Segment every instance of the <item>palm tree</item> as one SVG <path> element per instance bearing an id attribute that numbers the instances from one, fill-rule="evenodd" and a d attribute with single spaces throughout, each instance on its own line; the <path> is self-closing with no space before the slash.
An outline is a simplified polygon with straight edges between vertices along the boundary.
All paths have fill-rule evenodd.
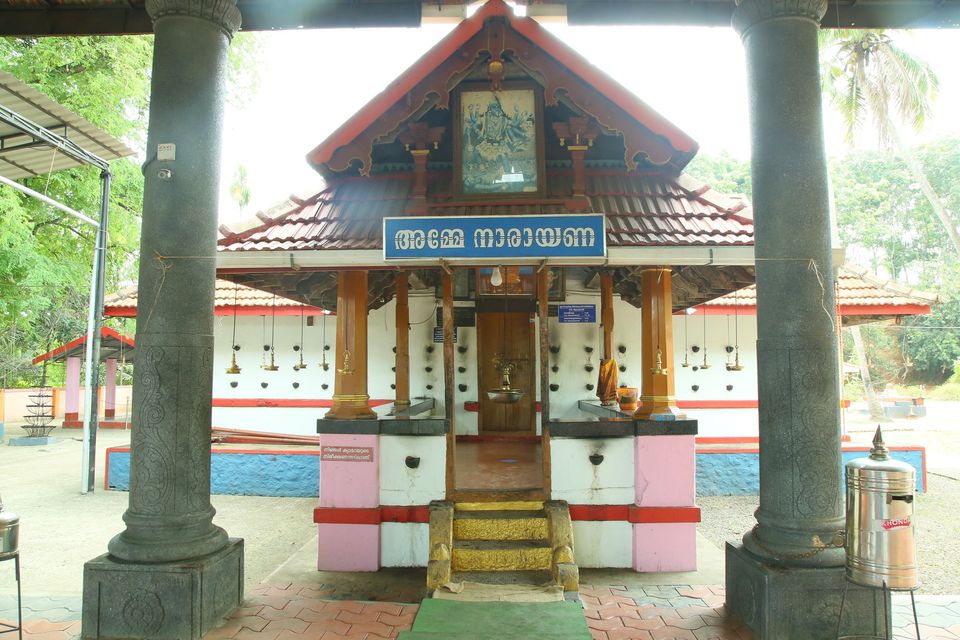
<path id="1" fill-rule="evenodd" d="M 820 34 L 822 77 L 824 93 L 831 98 L 845 122 L 847 142 L 853 143 L 857 132 L 867 121 L 872 121 L 881 144 L 888 147 L 895 147 L 904 158 L 915 179 L 947 233 L 956 251 L 960 255 L 960 235 L 955 222 L 932 187 L 919 161 L 900 135 L 897 121 L 910 125 L 917 131 L 921 130 L 930 113 L 939 85 L 938 78 L 929 64 L 910 55 L 895 45 L 885 30 L 822 30 Z M 863 340 L 858 325 L 850 327 L 871 417 L 875 419 L 885 418 L 871 381 Z"/>
<path id="2" fill-rule="evenodd" d="M 893 147 L 903 156 L 915 179 L 947 233 L 956 251 L 960 255 L 960 238 L 956 222 L 932 187 L 920 163 L 900 134 L 897 123 L 909 124 L 916 132 L 921 130 L 932 110 L 932 103 L 939 89 L 939 80 L 929 64 L 912 56 L 895 45 L 885 30 L 822 30 L 821 35 L 821 59 L 824 93 L 830 97 L 845 121 L 847 141 L 852 143 L 858 130 L 868 122 L 872 122 L 879 140 L 884 146 Z"/>
<path id="3" fill-rule="evenodd" d="M 252 193 L 249 184 L 247 168 L 243 164 L 238 165 L 234 176 L 234 180 L 230 187 L 230 193 L 233 199 L 238 203 L 240 216 L 242 216 L 244 208 L 251 202 Z"/>

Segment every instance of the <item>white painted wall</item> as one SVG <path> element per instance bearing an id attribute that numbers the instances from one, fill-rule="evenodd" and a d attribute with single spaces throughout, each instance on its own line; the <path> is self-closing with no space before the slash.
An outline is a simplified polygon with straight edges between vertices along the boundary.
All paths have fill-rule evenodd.
<path id="1" fill-rule="evenodd" d="M 398 436 L 380 435 L 379 464 L 380 505 L 423 505 L 435 500 L 443 500 L 445 495 L 446 461 L 446 436 Z M 420 457 L 419 467 L 412 469 L 406 466 L 405 460 L 409 456 Z"/>
<path id="2" fill-rule="evenodd" d="M 313 327 L 304 327 L 304 360 L 309 367 L 301 371 L 292 370 L 300 355 L 292 349 L 300 343 L 300 316 L 277 316 L 275 331 L 275 354 L 279 372 L 262 371 L 263 344 L 270 344 L 271 316 L 240 316 L 237 320 L 238 363 L 243 373 L 234 376 L 223 373 L 230 362 L 233 316 L 216 316 L 214 398 L 329 399 L 333 396 L 336 317 L 326 317 L 326 335 L 328 372 L 320 368 L 324 318 L 317 316 Z M 757 398 L 755 346 L 756 342 L 756 316 L 693 316 L 674 316 L 674 368 L 678 401 L 753 400 Z M 570 324 L 549 318 L 550 344 L 561 348 L 548 356 L 549 365 L 559 367 L 549 380 L 560 387 L 550 395 L 552 419 L 566 421 L 590 419 L 576 407 L 580 399 L 594 399 L 598 373 L 602 336 L 599 322 L 600 290 L 585 290 L 580 277 L 568 277 L 565 304 L 596 304 L 598 323 Z M 438 303 L 433 290 L 410 293 L 411 395 L 435 398 L 434 416 L 444 416 L 442 344 L 432 342 Z M 393 399 L 395 329 L 395 300 L 369 314 L 368 391 L 373 399 Z M 326 409 L 218 408 L 214 408 L 213 424 L 219 426 L 311 435 Z M 464 353 L 455 352 L 455 383 L 467 385 L 466 391 L 455 391 L 457 434 L 477 434 L 477 413 L 465 411 L 463 403 L 479 399 L 475 328 L 459 328 L 457 346 L 467 349 Z M 618 364 L 627 368 L 618 374 L 620 382 L 639 387 L 641 361 L 640 310 L 615 297 L 614 349 Z M 700 420 L 701 435 L 756 435 L 756 409 L 688 409 L 687 416 Z M 725 346 L 733 346 L 739 338 L 742 372 L 727 371 L 724 364 L 734 356 L 725 352 Z M 708 369 L 703 369 L 704 323 L 706 321 Z M 689 367 L 683 367 L 685 347 Z M 539 384 L 532 392 L 539 399 Z"/>
<path id="3" fill-rule="evenodd" d="M 380 566 L 385 567 L 422 567 L 427 565 L 429 540 L 429 525 L 425 523 L 382 523 L 380 531 Z"/>
<path id="4" fill-rule="evenodd" d="M 551 499 L 564 500 L 572 504 L 591 504 L 595 505 L 618 504 L 633 504 L 635 500 L 635 472 L 634 437 L 597 439 L 561 438 L 551 439 Z M 588 457 L 597 452 L 605 457 L 601 464 L 593 466 Z"/>
<path id="5" fill-rule="evenodd" d="M 633 524 L 623 521 L 572 521 L 574 541 L 574 554 L 577 565 L 582 568 L 633 568 Z"/>

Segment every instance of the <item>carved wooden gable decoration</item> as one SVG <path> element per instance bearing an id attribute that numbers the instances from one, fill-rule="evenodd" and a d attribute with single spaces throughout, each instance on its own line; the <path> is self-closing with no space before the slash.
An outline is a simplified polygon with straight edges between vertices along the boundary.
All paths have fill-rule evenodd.
<path id="1" fill-rule="evenodd" d="M 414 190 L 421 198 L 426 191 L 425 167 L 452 170 L 456 179 L 455 195 L 482 195 L 490 190 L 520 194 L 542 192 L 546 166 L 574 166 L 574 181 L 578 180 L 577 159 L 602 166 L 661 171 L 676 175 L 692 159 L 698 148 L 695 141 L 531 19 L 518 17 L 502 0 L 490 0 L 308 155 L 309 163 L 327 178 L 414 169 L 419 183 Z M 494 187 L 472 176 L 470 161 L 484 155 L 497 158 L 504 167 Z M 493 131 L 501 142 L 500 151 L 484 149 L 480 137 L 493 138 Z"/>

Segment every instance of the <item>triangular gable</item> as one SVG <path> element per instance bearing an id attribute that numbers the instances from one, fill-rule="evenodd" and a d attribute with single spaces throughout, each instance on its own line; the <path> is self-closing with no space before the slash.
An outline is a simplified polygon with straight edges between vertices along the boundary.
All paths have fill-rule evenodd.
<path id="1" fill-rule="evenodd" d="M 448 108 L 451 91 L 470 70 L 487 61 L 508 58 L 544 86 L 544 101 L 548 106 L 562 102 L 592 117 L 609 131 L 623 134 L 625 148 L 624 161 L 629 169 L 635 168 L 639 157 L 654 165 L 668 165 L 679 171 L 692 159 L 698 148 L 697 143 L 649 106 L 547 31 L 531 18 L 517 17 L 511 8 L 501 0 L 490 0 L 470 18 L 464 21 L 355 115 L 306 156 L 308 162 L 322 174 L 337 173 L 355 167 L 364 175 L 371 171 L 371 147 L 377 139 L 396 130 L 404 123 L 415 119 L 431 107 Z"/>

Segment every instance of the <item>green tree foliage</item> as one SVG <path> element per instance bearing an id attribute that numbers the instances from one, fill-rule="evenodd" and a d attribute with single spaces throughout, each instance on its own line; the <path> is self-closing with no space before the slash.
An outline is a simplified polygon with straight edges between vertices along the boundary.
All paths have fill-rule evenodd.
<path id="1" fill-rule="evenodd" d="M 18 192 L 0 186 L 0 384 L 31 385 L 39 374 L 29 359 L 51 346 L 76 337 L 85 331 L 95 229 Z M 153 37 L 0 38 L 0 67 L 129 145 L 142 156 L 146 138 Z M 143 189 L 142 175 L 136 157 L 113 161 L 106 277 L 107 293 L 136 279 Z M 28 186 L 96 219 L 100 204 L 100 172 L 92 167 L 80 167 L 22 181 Z M 228 98 L 234 104 L 242 103 L 254 93 L 259 79 L 255 62 L 260 50 L 259 40 L 252 34 L 237 34 L 229 51 Z M 52 376 L 55 382 L 59 372 L 54 370 Z"/>
<path id="2" fill-rule="evenodd" d="M 38 374 L 28 361 L 51 346 L 79 336 L 85 329 L 95 230 L 91 226 L 20 193 L 4 188 L 0 189 L 0 313 L 0 374 L 8 385 L 30 385 Z M 80 38 L 0 38 L 0 66 L 130 146 L 138 149 L 144 144 L 152 43 L 149 37 L 88 37 Z M 135 158 L 113 161 L 107 270 L 107 291 L 135 274 L 143 183 Z M 99 170 L 87 165 L 25 180 L 24 184 L 96 219 L 99 213 L 101 188 Z"/>
<path id="3" fill-rule="evenodd" d="M 751 169 L 749 161 L 739 159 L 724 151 L 718 157 L 705 154 L 698 154 L 685 169 L 686 172 L 695 177 L 704 181 L 719 191 L 728 195 L 743 194 L 750 198 L 752 194 Z"/>

